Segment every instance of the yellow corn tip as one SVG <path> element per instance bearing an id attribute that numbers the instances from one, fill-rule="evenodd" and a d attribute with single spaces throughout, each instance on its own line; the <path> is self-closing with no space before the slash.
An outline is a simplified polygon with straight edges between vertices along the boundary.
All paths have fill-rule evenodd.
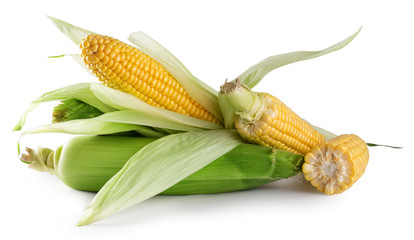
<path id="1" fill-rule="evenodd" d="M 303 120 L 277 98 L 267 93 L 258 93 L 258 96 L 263 99 L 266 108 L 259 119 L 251 121 L 244 120 L 238 116 L 235 118 L 235 126 L 241 136 L 248 141 L 254 143 L 270 147 L 288 151 L 305 155 L 308 152 L 315 146 L 323 142 L 324 142 L 324 137 L 319 133 L 309 124 Z"/>
<path id="2" fill-rule="evenodd" d="M 353 134 L 344 134 L 330 140 L 312 149 L 312 151 L 305 155 L 305 162 L 302 167 L 305 178 L 320 191 L 330 195 L 340 193 L 350 188 L 363 174 L 367 165 L 369 157 L 369 153 L 367 145 L 361 138 Z"/>
<path id="3" fill-rule="evenodd" d="M 149 104 L 172 111 L 219 124 L 219 120 L 190 97 L 184 89 L 173 76 L 167 72 L 163 66 L 153 59 L 132 46 L 110 37 L 96 34 L 92 34 L 84 38 L 80 44 L 81 54 L 83 61 L 94 75 L 107 86 L 128 93 L 132 94 Z"/>

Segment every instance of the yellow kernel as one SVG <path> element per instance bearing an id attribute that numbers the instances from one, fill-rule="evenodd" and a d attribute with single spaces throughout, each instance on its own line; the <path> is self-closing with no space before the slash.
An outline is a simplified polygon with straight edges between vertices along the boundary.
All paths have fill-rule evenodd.
<path id="1" fill-rule="evenodd" d="M 97 40 L 97 39 L 93 37 L 93 38 L 90 39 L 90 44 L 92 45 L 96 45 L 98 41 Z"/>

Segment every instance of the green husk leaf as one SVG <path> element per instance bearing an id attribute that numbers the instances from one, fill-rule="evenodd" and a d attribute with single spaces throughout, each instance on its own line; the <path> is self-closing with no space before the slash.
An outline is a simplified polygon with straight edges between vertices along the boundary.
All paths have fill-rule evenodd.
<path id="1" fill-rule="evenodd" d="M 295 176 L 301 172 L 303 161 L 303 155 L 293 153 L 281 150 L 273 150 L 270 148 L 254 144 L 242 143 L 230 151 L 200 170 L 194 173 L 160 194 L 165 195 L 203 194 L 227 192 L 251 189 L 259 186 L 285 178 Z"/>
<path id="2" fill-rule="evenodd" d="M 179 60 L 164 47 L 143 32 L 136 32 L 129 35 L 129 40 L 134 44 L 138 46 L 141 51 L 147 54 L 163 65 L 170 74 L 176 78 L 176 79 L 195 101 L 199 103 L 211 113 L 221 120 L 223 119 L 218 104 L 217 91 L 212 88 L 205 83 L 194 76 Z"/>
<path id="3" fill-rule="evenodd" d="M 38 126 L 27 130 L 23 132 L 21 136 L 28 134 L 41 133 L 66 133 L 71 134 L 94 135 L 111 134 L 130 131 L 135 131 L 145 136 L 150 137 L 163 137 L 163 134 L 152 129 L 148 127 L 132 124 L 117 122 L 106 121 L 102 121 L 97 118 L 93 118 L 91 119 L 83 119 L 73 120 L 65 122 L 56 123 L 45 125 Z"/>
<path id="4" fill-rule="evenodd" d="M 197 127 L 190 126 L 184 122 L 171 121 L 165 120 L 155 114 L 149 114 L 145 112 L 141 112 L 134 110 L 120 110 L 118 111 L 110 112 L 94 118 L 99 121 L 104 121 L 118 123 L 123 123 L 139 125 L 145 126 L 149 126 L 165 130 L 165 132 L 168 132 L 167 128 L 168 129 L 182 131 L 189 131 L 204 130 Z"/>
<path id="5" fill-rule="evenodd" d="M 387 145 L 377 144 L 371 143 L 367 143 L 367 146 L 372 147 L 385 147 L 399 149 L 404 148 L 402 147 L 393 146 Z"/>
<path id="6" fill-rule="evenodd" d="M 48 16 L 49 18 L 59 30 L 76 44 L 78 45 L 80 44 L 82 39 L 87 36 L 95 33 L 90 31 L 73 25 L 69 23 L 59 19 Z"/>
<path id="7" fill-rule="evenodd" d="M 236 131 L 226 130 L 211 130 L 209 131 L 197 131 L 181 133 L 167 136 L 159 139 L 147 145 L 135 154 L 114 177 L 111 178 L 97 194 L 90 205 L 86 209 L 78 225 L 87 225 L 102 219 L 124 209 L 139 203 L 162 192 L 231 150 L 242 142 Z"/>
<path id="8" fill-rule="evenodd" d="M 109 106 L 98 99 L 93 93 L 90 89 L 90 83 L 79 83 L 48 92 L 44 94 L 32 102 L 23 114 L 20 119 L 16 126 L 14 127 L 13 131 L 18 131 L 22 129 L 25 123 L 28 113 L 33 110 L 41 103 L 52 101 L 73 99 L 77 99 L 86 103 L 98 109 L 103 112 L 110 112 L 116 110 Z"/>
<path id="9" fill-rule="evenodd" d="M 245 84 L 250 88 L 252 88 L 258 84 L 263 78 L 267 74 L 275 69 L 280 67 L 286 65 L 296 62 L 310 59 L 322 56 L 331 52 L 336 51 L 344 47 L 348 44 L 357 36 L 361 29 L 361 27 L 358 31 L 342 41 L 327 48 L 319 51 L 300 51 L 282 54 L 269 57 L 251 67 L 241 74 L 237 78 Z"/>
<path id="10" fill-rule="evenodd" d="M 63 100 L 62 102 L 53 109 L 52 122 L 53 123 L 63 122 L 72 120 L 81 119 L 86 119 L 93 118 L 99 116 L 103 114 L 103 112 L 96 108 L 86 103 L 76 99 Z"/>
<path id="11" fill-rule="evenodd" d="M 235 112 L 232 107 L 228 104 L 228 102 L 223 99 L 223 95 L 219 93 L 218 97 L 219 101 L 219 105 L 223 115 L 224 121 L 224 125 L 226 129 L 230 129 L 234 128 L 234 124 Z"/>
<path id="12" fill-rule="evenodd" d="M 114 108 L 121 110 L 133 110 L 138 113 L 148 118 L 152 118 L 153 121 L 157 121 L 166 125 L 171 124 L 176 124 L 185 125 L 192 128 L 205 129 L 219 129 L 223 127 L 220 125 L 196 118 L 178 113 L 174 112 L 150 105 L 136 97 L 130 94 L 119 91 L 105 86 L 101 84 L 91 84 L 91 89 L 94 94 L 103 102 Z M 162 127 L 161 125 L 157 126 L 158 127 Z"/>
<path id="13" fill-rule="evenodd" d="M 109 134 L 127 131 L 134 130 L 148 137 L 161 137 L 175 131 L 194 131 L 208 129 L 205 128 L 189 125 L 186 121 L 172 118 L 168 114 L 172 114 L 174 112 L 167 111 L 168 113 L 165 118 L 157 113 L 150 110 L 146 111 L 145 106 L 141 108 L 137 104 L 138 108 L 132 109 L 121 110 L 105 113 L 94 118 L 73 120 L 69 121 L 40 126 L 27 130 L 22 134 L 52 132 L 76 134 Z M 120 93 L 128 98 L 133 96 L 116 90 L 110 89 L 112 91 Z M 116 98 L 109 94 L 106 97 L 116 100 Z M 159 129 L 158 131 L 149 127 L 154 127 Z M 180 114 L 174 113 L 178 115 L 187 116 Z M 152 108 L 154 107 L 144 103 Z M 123 100 L 117 101 L 122 102 Z M 153 108 L 160 109 L 155 107 Z"/>

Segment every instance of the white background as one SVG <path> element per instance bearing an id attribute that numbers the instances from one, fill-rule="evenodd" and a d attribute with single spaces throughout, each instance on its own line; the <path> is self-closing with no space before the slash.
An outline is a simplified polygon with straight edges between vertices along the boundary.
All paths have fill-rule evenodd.
<path id="1" fill-rule="evenodd" d="M 206 1 L 202 3 L 194 1 L 10 1 L 3 3 L 0 10 L 1 36 L 1 138 L 1 162 L 0 239 L 92 239 L 238 239 L 358 239 L 379 237 L 398 239 L 412 238 L 413 196 L 413 97 L 414 15 L 409 1 L 282 1 Z M 268 56 L 298 50 L 319 50 L 338 42 L 363 27 L 361 32 L 351 44 L 341 50 L 319 58 L 286 66 L 269 74 L 255 90 L 269 92 L 277 96 L 301 116 L 314 124 L 338 133 L 356 133 L 367 141 L 406 147 L 399 150 L 384 148 L 370 148 L 371 157 L 365 174 L 351 189 L 339 195 L 327 196 L 319 193 L 309 184 L 295 178 L 270 184 L 255 190 L 213 195 L 156 197 L 93 225 L 84 227 L 74 226 L 93 194 L 71 190 L 52 175 L 33 171 L 18 160 L 16 146 L 19 134 L 10 132 L 29 102 L 45 92 L 74 83 L 96 81 L 70 58 L 49 59 L 48 56 L 79 52 L 78 48 L 54 27 L 45 15 L 57 17 L 87 29 L 125 40 L 131 32 L 142 30 L 169 49 L 198 77 L 217 89 L 227 78 L 231 80 L 251 65 Z M 48 123 L 52 105 L 44 105 L 29 115 L 28 126 Z M 32 136 L 34 145 L 60 145 L 64 137 L 51 135 Z"/>

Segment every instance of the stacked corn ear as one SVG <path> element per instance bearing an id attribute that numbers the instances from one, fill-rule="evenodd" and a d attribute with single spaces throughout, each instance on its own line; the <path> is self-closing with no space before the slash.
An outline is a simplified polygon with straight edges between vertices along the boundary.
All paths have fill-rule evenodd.
<path id="1" fill-rule="evenodd" d="M 116 39 L 110 37 L 97 34 L 91 34 L 82 40 L 80 45 L 81 51 L 81 56 L 85 64 L 96 77 L 104 84 L 114 89 L 129 93 L 152 105 L 172 111 L 215 123 L 222 124 L 216 117 L 193 99 L 189 95 L 174 77 L 160 64 L 149 56 L 137 49 Z"/>
<path id="2" fill-rule="evenodd" d="M 73 138 L 55 151 L 45 148 L 33 149 L 27 149 L 27 153 L 21 156 L 22 161 L 29 163 L 31 168 L 41 171 L 47 171 L 57 176 L 69 187 L 80 190 L 98 192 L 107 181 L 121 169 L 130 157 L 134 155 L 141 148 L 155 140 L 154 138 L 138 137 L 104 136 L 79 136 Z M 234 149 L 160 194 L 168 195 L 201 194 L 228 192 L 254 188 L 267 183 L 300 174 L 304 156 L 281 150 L 274 150 L 259 145 L 242 143 Z"/>

